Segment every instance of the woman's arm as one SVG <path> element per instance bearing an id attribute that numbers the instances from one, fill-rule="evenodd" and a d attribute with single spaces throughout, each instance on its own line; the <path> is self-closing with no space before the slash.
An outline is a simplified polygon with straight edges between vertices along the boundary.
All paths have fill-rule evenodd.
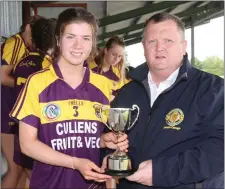
<path id="1" fill-rule="evenodd" d="M 10 77 L 10 74 L 13 69 L 13 65 L 2 65 L 1 68 L 1 84 L 5 86 L 14 87 L 14 79 L 11 75 Z"/>
<path id="2" fill-rule="evenodd" d="M 20 120 L 19 127 L 19 136 L 21 149 L 23 153 L 33 158 L 34 159 L 47 164 L 64 167 L 68 168 L 77 169 L 83 175 L 85 179 L 90 180 L 94 180 L 98 182 L 104 182 L 109 179 L 111 178 L 111 176 L 103 174 L 104 170 L 100 168 L 90 160 L 83 158 L 78 158 L 70 156 L 54 150 L 50 147 L 38 140 L 37 135 L 37 129 L 21 121 Z"/>
<path id="3" fill-rule="evenodd" d="M 20 144 L 22 152 L 28 156 L 32 157 L 34 159 L 44 163 L 69 168 L 73 168 L 73 167 L 76 162 L 78 158 L 71 158 L 73 157 L 54 150 L 50 147 L 38 140 L 37 136 L 37 132 L 38 130 L 36 128 L 21 121 L 19 123 L 19 136 Z"/>

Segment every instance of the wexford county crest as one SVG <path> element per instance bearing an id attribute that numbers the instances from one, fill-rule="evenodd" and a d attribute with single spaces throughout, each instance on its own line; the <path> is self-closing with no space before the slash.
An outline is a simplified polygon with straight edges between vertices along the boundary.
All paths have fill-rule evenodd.
<path id="1" fill-rule="evenodd" d="M 166 123 L 170 126 L 164 126 L 164 129 L 171 129 L 180 130 L 181 128 L 176 125 L 179 125 L 184 119 L 184 115 L 182 110 L 177 108 L 172 110 L 166 115 L 165 119 L 166 121 Z"/>
<path id="2" fill-rule="evenodd" d="M 55 104 L 48 104 L 44 107 L 43 112 L 43 114 L 46 120 L 53 121 L 55 120 L 60 116 L 61 112 L 59 106 Z"/>
<path id="3" fill-rule="evenodd" d="M 101 113 L 102 111 L 102 116 L 105 117 L 105 115 L 106 115 L 108 111 L 107 111 L 108 109 L 107 110 L 107 106 L 104 105 L 94 104 L 93 107 L 95 111 L 95 115 L 99 118 L 101 119 Z"/>
<path id="4" fill-rule="evenodd" d="M 97 104 L 96 103 L 93 107 L 95 111 L 95 115 L 99 118 L 101 118 L 100 114 L 100 110 L 101 106 Z"/>

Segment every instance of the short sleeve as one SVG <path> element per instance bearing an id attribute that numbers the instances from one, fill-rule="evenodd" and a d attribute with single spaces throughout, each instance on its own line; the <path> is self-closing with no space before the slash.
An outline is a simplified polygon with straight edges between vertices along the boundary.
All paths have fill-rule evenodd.
<path id="1" fill-rule="evenodd" d="M 10 113 L 10 117 L 11 117 L 17 120 L 22 121 L 34 127 L 38 128 L 38 127 L 40 124 L 40 113 L 39 96 L 38 87 L 37 83 L 38 83 L 35 78 L 35 75 L 31 75 L 27 80 L 17 99 L 15 104 L 11 112 Z"/>
<path id="2" fill-rule="evenodd" d="M 19 59 L 21 59 L 25 53 L 25 49 L 22 40 L 14 36 L 15 37 L 11 37 L 8 39 L 6 41 L 3 48 L 5 48 L 2 51 L 2 65 L 15 65 Z"/>

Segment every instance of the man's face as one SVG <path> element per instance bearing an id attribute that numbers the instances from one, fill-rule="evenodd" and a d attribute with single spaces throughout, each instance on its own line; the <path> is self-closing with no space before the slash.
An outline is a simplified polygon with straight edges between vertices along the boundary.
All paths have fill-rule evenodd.
<path id="1" fill-rule="evenodd" d="M 149 22 L 145 29 L 144 34 L 143 44 L 145 57 L 149 67 L 152 71 L 165 71 L 169 73 L 171 73 L 177 69 L 179 67 L 186 52 L 186 46 L 187 44 L 177 26 L 175 22 L 171 20 L 167 20 L 159 23 Z"/>

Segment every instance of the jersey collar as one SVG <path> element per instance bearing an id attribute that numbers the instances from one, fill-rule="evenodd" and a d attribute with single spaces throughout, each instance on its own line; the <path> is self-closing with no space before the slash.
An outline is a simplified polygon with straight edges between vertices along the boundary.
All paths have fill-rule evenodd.
<path id="1" fill-rule="evenodd" d="M 52 65 L 51 63 L 50 70 L 53 75 L 59 79 L 60 79 L 64 80 L 63 76 L 57 62 L 54 62 Z M 84 75 L 83 82 L 89 82 L 90 78 L 90 70 L 85 66 L 83 67 L 86 67 L 86 70 Z"/>

